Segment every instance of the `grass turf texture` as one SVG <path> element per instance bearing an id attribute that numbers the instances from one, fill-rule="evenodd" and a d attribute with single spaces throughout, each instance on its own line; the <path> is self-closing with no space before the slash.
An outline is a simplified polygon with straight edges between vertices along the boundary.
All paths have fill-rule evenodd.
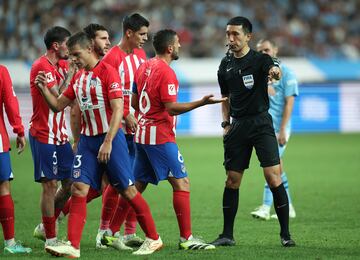
<path id="1" fill-rule="evenodd" d="M 294 134 L 290 140 L 284 159 L 294 205 L 297 212 L 297 218 L 291 221 L 290 226 L 293 237 L 297 244 L 296 248 L 281 248 L 279 238 L 279 227 L 276 220 L 263 221 L 251 218 L 250 212 L 261 204 L 264 181 L 261 169 L 254 152 L 250 168 L 246 172 L 241 185 L 239 207 L 235 227 L 235 238 L 238 246 L 226 248 L 220 248 L 206 252 L 190 251 L 181 251 L 177 249 L 179 234 L 178 227 L 172 205 L 172 193 L 169 183 L 163 182 L 158 187 L 148 186 L 145 196 L 150 205 L 159 232 L 166 246 L 163 250 L 150 256 L 154 259 L 240 259 L 269 258 L 289 259 L 298 258 L 323 259 L 334 258 L 339 259 L 360 258 L 360 203 L 360 176 L 360 134 L 314 134 L 298 135 Z M 222 229 L 222 196 L 225 178 L 222 162 L 223 152 L 221 138 L 178 138 L 179 147 L 184 157 L 191 182 L 192 223 L 194 236 L 201 236 L 207 241 L 214 240 Z M 15 179 L 12 183 L 12 192 L 15 203 L 16 221 L 16 237 L 32 248 L 33 252 L 28 258 L 50 258 L 44 251 L 44 244 L 32 237 L 33 230 L 41 219 L 39 205 L 40 185 L 33 182 L 33 169 L 30 150 L 28 146 L 26 150 L 20 157 L 13 151 L 11 155 Z M 127 252 L 118 252 L 112 249 L 96 250 L 94 244 L 99 222 L 101 200 L 99 197 L 88 206 L 88 216 L 81 243 L 81 258 L 102 259 L 132 259 L 136 257 Z M 59 238 L 66 238 L 66 220 L 60 226 Z M 143 233 L 138 226 L 138 234 L 143 237 Z M 18 256 L 7 256 L 13 259 L 22 257 Z M 0 258 L 4 257 L 4 253 L 0 253 Z"/>

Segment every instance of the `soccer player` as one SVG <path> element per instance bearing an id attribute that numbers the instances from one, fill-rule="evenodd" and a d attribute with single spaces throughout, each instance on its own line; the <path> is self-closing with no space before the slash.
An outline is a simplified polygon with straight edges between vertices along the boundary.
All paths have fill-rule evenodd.
<path id="1" fill-rule="evenodd" d="M 129 157 L 123 132 L 119 127 L 123 112 L 123 103 L 119 77 L 115 69 L 100 60 L 94 50 L 90 38 L 82 31 L 70 37 L 67 44 L 73 61 L 80 70 L 75 75 L 66 91 L 56 99 L 48 90 L 45 73 L 39 72 L 36 80 L 38 88 L 45 98 L 52 111 L 61 111 L 76 98 L 82 112 L 81 135 L 73 164 L 72 177 L 73 181 L 71 193 L 71 201 L 68 225 L 68 238 L 69 242 L 45 247 L 46 251 L 53 255 L 74 258 L 80 257 L 80 242 L 86 218 L 86 196 L 90 187 L 100 191 L 102 171 L 105 169 L 110 182 L 121 194 L 135 210 L 140 224 L 146 236 L 143 246 L 132 254 L 139 255 L 149 254 L 161 249 L 163 244 L 158 234 L 148 205 L 141 195 L 134 186 L 134 178 L 131 172 Z"/>
<path id="2" fill-rule="evenodd" d="M 139 117 L 137 130 L 135 135 L 136 149 L 136 153 L 133 171 L 136 181 L 136 186 L 139 191 L 143 192 L 149 183 L 157 185 L 159 181 L 166 180 L 170 183 L 173 189 L 173 205 L 176 215 L 180 231 L 180 237 L 179 248 L 186 250 L 201 250 L 214 249 L 215 247 L 196 238 L 192 234 L 190 211 L 190 187 L 186 169 L 184 164 L 184 160 L 177 146 L 175 138 L 176 116 L 205 105 L 224 102 L 227 98 L 216 99 L 211 95 L 204 96 L 202 99 L 186 103 L 178 103 L 177 98 L 179 87 L 178 81 L 175 73 L 169 65 L 174 60 L 179 59 L 179 52 L 180 44 L 178 36 L 174 30 L 165 29 L 156 33 L 153 39 L 153 45 L 156 53 L 155 57 L 147 61 L 141 65 L 135 75 L 135 81 L 133 89 L 133 94 L 131 103 L 134 109 L 139 112 Z"/>
<path id="3" fill-rule="evenodd" d="M 19 111 L 19 106 L 17 98 L 13 89 L 12 82 L 8 71 L 5 66 L 0 65 L 0 102 L 1 106 L 0 111 L 0 222 L 3 228 L 4 244 L 5 244 L 4 251 L 6 253 L 18 254 L 19 253 L 31 253 L 31 249 L 23 246 L 20 242 L 15 240 L 14 235 L 15 235 L 14 228 L 14 205 L 10 190 L 10 182 L 13 178 L 13 175 L 11 167 L 10 154 L 10 143 L 4 120 L 3 111 L 4 106 L 6 114 L 15 134 L 17 134 L 16 142 L 16 146 L 18 149 L 18 154 L 22 153 L 25 147 L 26 143 L 24 135 L 24 129 Z"/>
<path id="4" fill-rule="evenodd" d="M 107 30 L 104 26 L 97 24 L 90 24 L 83 29 L 92 40 L 94 47 L 95 52 L 98 54 L 99 58 L 103 57 L 110 48 L 110 44 L 109 35 Z M 73 151 L 76 151 L 80 135 L 80 128 L 81 112 L 77 103 L 73 102 L 70 113 L 70 124 L 73 137 L 74 141 L 73 146 Z M 71 201 L 71 199 L 69 199 L 62 208 L 57 220 L 60 221 L 68 214 Z M 88 202 L 100 196 L 99 192 L 91 188 L 88 193 L 87 198 Z M 36 232 L 38 238 L 45 237 L 45 235 L 42 224 L 40 224 Z M 70 63 L 73 69 L 68 72 L 67 77 L 70 81 L 74 74 L 77 70 L 76 65 Z"/>
<path id="5" fill-rule="evenodd" d="M 35 181 L 41 183 L 42 187 L 41 202 L 42 221 L 43 227 L 39 225 L 35 228 L 34 237 L 44 240 L 43 231 L 44 228 L 46 238 L 45 243 L 47 245 L 55 244 L 57 240 L 56 235 L 56 219 L 70 195 L 70 178 L 73 155 L 66 128 L 64 111 L 59 111 L 56 113 L 50 110 L 40 92 L 35 85 L 35 78 L 40 70 L 46 74 L 47 86 L 51 94 L 56 98 L 65 88 L 70 77 L 72 76 L 67 75 L 68 69 L 68 50 L 66 44 L 67 40 L 70 35 L 69 31 L 62 27 L 56 26 L 49 29 L 44 36 L 44 41 L 47 49 L 45 54 L 34 62 L 31 69 L 30 80 L 30 84 L 33 108 L 33 112 L 30 123 L 29 138 L 34 165 L 34 169 Z M 61 188 L 57 191 L 57 181 L 61 181 Z"/>
<path id="6" fill-rule="evenodd" d="M 138 13 L 131 14 L 123 19 L 123 36 L 118 45 L 112 47 L 103 60 L 105 62 L 114 67 L 118 72 L 121 79 L 124 98 L 124 110 L 123 123 L 127 127 L 124 127 L 131 163 L 132 166 L 135 156 L 135 150 L 134 135 L 137 125 L 137 121 L 134 116 L 131 106 L 130 101 L 134 76 L 140 64 L 146 60 L 146 55 L 142 47 L 147 40 L 148 34 L 149 21 Z M 100 226 L 96 240 L 96 247 L 103 247 L 101 240 L 104 235 L 109 237 L 108 245 L 120 250 L 130 250 L 129 246 L 140 246 L 144 240 L 136 235 L 136 216 L 134 210 L 130 209 L 126 216 L 125 229 L 125 233 L 122 238 L 119 231 L 121 225 L 120 221 L 123 217 L 124 212 L 118 202 L 118 193 L 110 184 L 106 189 L 103 195 L 103 205 Z M 113 215 L 113 207 L 117 208 Z M 114 235 L 113 239 L 109 238 Z"/>
<path id="7" fill-rule="evenodd" d="M 267 84 L 268 80 L 279 80 L 281 72 L 277 62 L 272 59 L 269 55 L 260 53 L 253 50 L 248 45 L 252 35 L 252 24 L 247 18 L 239 16 L 230 19 L 227 24 L 226 33 L 229 48 L 231 52 L 222 59 L 218 72 L 218 79 L 221 91 L 223 97 L 229 97 L 228 102 L 222 103 L 222 113 L 223 121 L 221 125 L 224 129 L 224 165 L 226 170 L 227 178 L 223 195 L 223 210 L 224 224 L 222 234 L 211 244 L 222 246 L 232 246 L 236 244 L 233 235 L 233 226 L 238 207 L 239 189 L 244 171 L 248 167 L 253 147 L 254 147 L 264 173 L 265 178 L 273 194 L 275 210 L 279 220 L 281 244 L 286 247 L 295 246 L 295 242 L 291 239 L 289 229 L 289 209 L 288 198 L 280 176 L 280 162 L 277 142 L 272 123 L 271 116 L 268 112 L 269 106 L 268 88 Z"/>
<path id="8" fill-rule="evenodd" d="M 273 124 L 278 143 L 279 156 L 282 158 L 291 133 L 291 116 L 295 98 L 299 94 L 297 80 L 293 72 L 281 62 L 280 67 L 283 75 L 279 81 L 270 82 L 268 85 L 268 90 L 270 102 L 270 107 L 269 112 L 272 116 Z M 263 197 L 263 204 L 250 213 L 253 217 L 266 220 L 270 219 L 270 209 L 273 202 L 273 196 L 267 183 L 266 183 L 264 188 Z M 275 42 L 269 39 L 262 39 L 257 44 L 257 51 L 267 54 L 274 58 L 277 58 L 278 48 Z M 287 193 L 289 202 L 289 218 L 296 218 L 296 213 L 294 208 L 292 202 L 289 190 L 287 176 L 283 169 L 283 160 L 280 158 L 281 179 Z M 277 218 L 277 214 L 272 214 L 271 218 Z"/>

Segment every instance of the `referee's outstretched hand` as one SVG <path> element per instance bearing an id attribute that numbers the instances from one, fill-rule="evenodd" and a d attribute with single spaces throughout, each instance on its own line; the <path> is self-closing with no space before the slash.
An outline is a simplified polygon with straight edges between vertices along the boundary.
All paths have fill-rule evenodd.
<path id="1" fill-rule="evenodd" d="M 204 105 L 211 104 L 221 103 L 227 101 L 228 99 L 227 97 L 221 98 L 214 98 L 214 95 L 212 94 L 208 95 L 207 95 L 202 98 L 203 103 Z"/>

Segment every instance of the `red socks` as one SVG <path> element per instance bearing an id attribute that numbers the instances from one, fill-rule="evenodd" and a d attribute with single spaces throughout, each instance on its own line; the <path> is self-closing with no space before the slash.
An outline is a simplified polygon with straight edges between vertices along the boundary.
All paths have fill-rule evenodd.
<path id="1" fill-rule="evenodd" d="M 130 208 L 127 215 L 125 223 L 124 232 L 125 235 L 134 234 L 136 233 L 136 227 L 137 223 L 136 214 L 133 208 Z"/>
<path id="2" fill-rule="evenodd" d="M 71 202 L 68 223 L 68 239 L 75 248 L 79 249 L 82 233 L 86 220 L 86 207 L 87 197 L 80 197 L 73 195 L 71 197 Z"/>
<path id="3" fill-rule="evenodd" d="M 130 205 L 124 198 L 120 197 L 119 196 L 117 207 L 112 219 L 109 227 L 112 231 L 114 235 L 114 233 L 119 231 L 121 226 L 125 219 L 131 206 Z"/>
<path id="4" fill-rule="evenodd" d="M 100 196 L 101 194 L 96 190 L 90 187 L 87 195 L 86 200 L 87 203 Z M 69 212 L 71 201 L 71 196 L 68 201 L 65 204 L 62 210 L 61 210 L 64 216 L 66 216 Z M 55 215 L 57 212 L 57 208 L 56 210 L 55 208 Z M 60 215 L 55 216 L 57 217 Z M 60 212 L 58 213 L 59 214 L 60 214 Z"/>
<path id="5" fill-rule="evenodd" d="M 14 204 L 12 198 L 10 194 L 7 195 L 1 196 L 0 197 L 0 222 L 2 226 L 3 230 L 4 240 L 9 240 L 14 238 Z"/>
<path id="6" fill-rule="evenodd" d="M 180 236 L 183 238 L 188 239 L 192 233 L 191 230 L 191 224 L 190 197 L 190 192 L 184 191 L 174 191 L 173 194 L 173 205 L 176 215 L 177 218 L 180 231 Z"/>
<path id="7" fill-rule="evenodd" d="M 88 203 L 94 199 L 100 196 L 101 194 L 96 190 L 90 187 L 87 195 L 87 199 L 86 202 Z"/>
<path id="8" fill-rule="evenodd" d="M 151 239 L 156 240 L 160 237 L 159 236 L 156 230 L 155 224 L 149 207 L 147 203 L 139 192 L 138 192 L 135 197 L 131 200 L 130 199 L 129 203 L 133 208 L 136 213 L 137 219 L 146 236 L 147 237 Z"/>
<path id="9" fill-rule="evenodd" d="M 42 222 L 44 226 L 46 239 L 51 239 L 56 237 L 56 220 L 55 216 L 50 217 L 44 216 L 42 216 Z"/>
<path id="10" fill-rule="evenodd" d="M 100 229 L 104 230 L 109 228 L 110 222 L 113 217 L 118 204 L 119 196 L 117 190 L 110 185 L 108 185 L 103 194 L 103 199 L 101 217 L 100 225 Z"/>

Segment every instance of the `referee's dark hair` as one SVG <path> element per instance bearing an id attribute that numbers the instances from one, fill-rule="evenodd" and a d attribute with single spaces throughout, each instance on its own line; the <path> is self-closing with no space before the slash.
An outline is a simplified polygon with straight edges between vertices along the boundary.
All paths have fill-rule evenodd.
<path id="1" fill-rule="evenodd" d="M 161 55 L 166 53 L 168 46 L 174 44 L 175 40 L 175 36 L 178 34 L 173 30 L 169 29 L 163 29 L 165 30 L 161 30 L 156 33 L 153 38 L 153 44 L 156 54 L 157 54 Z"/>
<path id="2" fill-rule="evenodd" d="M 71 33 L 66 29 L 62 27 L 58 26 L 54 26 L 46 31 L 44 38 L 44 42 L 48 51 L 51 47 L 52 43 L 57 42 L 57 43 L 61 43 L 64 42 L 67 37 L 70 37 Z"/>
<path id="3" fill-rule="evenodd" d="M 150 24 L 148 20 L 139 14 L 137 13 L 135 13 L 129 16 L 125 16 L 122 23 L 123 25 L 123 35 L 129 29 L 135 32 L 140 30 L 142 26 L 149 27 L 149 23 Z"/>
<path id="4" fill-rule="evenodd" d="M 252 25 L 250 21 L 245 17 L 239 16 L 231 18 L 228 22 L 227 25 L 241 25 L 243 29 L 246 34 L 252 33 Z"/>

